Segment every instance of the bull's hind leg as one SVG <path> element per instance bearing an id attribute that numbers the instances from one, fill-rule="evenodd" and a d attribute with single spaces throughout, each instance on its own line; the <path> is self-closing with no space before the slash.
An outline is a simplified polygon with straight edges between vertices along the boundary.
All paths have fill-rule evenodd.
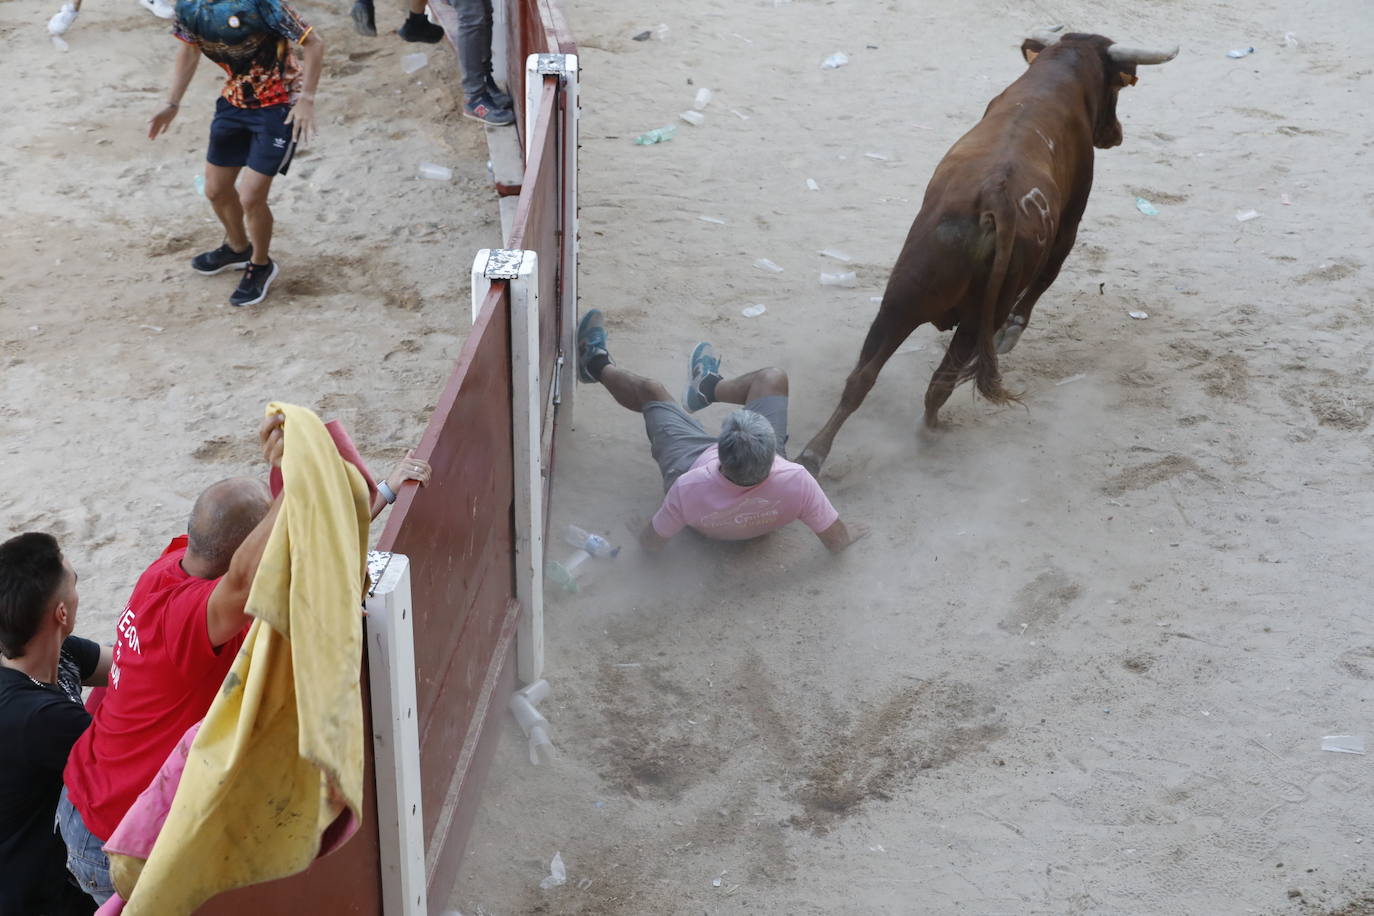
<path id="1" fill-rule="evenodd" d="M 828 455 L 838 430 L 852 413 L 858 409 L 873 386 L 883 366 L 919 323 L 905 314 L 897 321 L 888 323 L 882 310 L 870 328 L 859 362 L 848 376 L 840 402 L 821 430 L 808 442 L 796 460 L 815 476 Z"/>
<path id="2" fill-rule="evenodd" d="M 957 328 L 943 359 L 933 375 L 925 396 L 925 423 L 930 429 L 938 426 L 938 412 L 960 382 L 970 377 L 969 369 L 975 353 L 977 341 L 976 325 L 967 322 Z"/>

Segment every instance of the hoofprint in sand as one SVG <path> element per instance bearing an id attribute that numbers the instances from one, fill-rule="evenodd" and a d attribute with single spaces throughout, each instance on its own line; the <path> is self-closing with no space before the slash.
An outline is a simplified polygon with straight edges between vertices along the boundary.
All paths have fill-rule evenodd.
<path id="1" fill-rule="evenodd" d="M 1370 248 L 1373 199 L 1352 180 L 1367 171 L 1370 17 L 1350 0 L 1295 14 L 1282 4 L 924 4 L 705 2 L 678 11 L 634 0 L 585 0 L 570 10 L 583 64 L 582 301 L 605 310 L 616 360 L 679 387 L 694 342 L 712 339 L 730 372 L 779 363 L 792 375 L 792 447 L 801 446 L 834 407 L 934 164 L 1024 66 L 1016 46 L 1049 15 L 1133 45 L 1183 45 L 1177 61 L 1143 70 L 1119 102 L 1125 144 L 1098 154 L 1095 189 L 1073 254 L 1002 370 L 1025 406 L 993 410 L 960 388 L 935 435 L 920 433 L 921 396 L 948 338 L 925 326 L 906 343 L 837 440 L 821 479 L 843 514 L 872 522 L 875 534 L 836 560 L 798 526 L 752 544 L 715 545 L 684 538 L 653 559 L 632 543 L 660 490 L 639 421 L 594 387 L 578 387 L 577 427 L 559 457 L 553 529 L 572 521 L 628 546 L 575 596 L 552 596 L 545 615 L 555 767 L 531 767 L 514 723 L 495 767 L 454 904 L 464 913 L 1351 913 L 1374 889 L 1363 862 L 1374 828 L 1368 757 L 1321 752 L 1321 736 L 1374 731 L 1366 701 L 1374 674 L 1374 614 L 1368 610 L 1371 495 Z M 699 127 L 677 120 L 703 86 L 714 90 Z M 568 884 L 541 892 L 555 850 L 567 864 Z M 855 270 L 857 289 L 820 286 L 820 272 Z M 673 141 L 636 147 L 635 135 L 675 122 Z M 851 62 L 825 71 L 820 62 L 839 49 Z M 830 247 L 851 255 L 848 265 L 816 253 Z"/>

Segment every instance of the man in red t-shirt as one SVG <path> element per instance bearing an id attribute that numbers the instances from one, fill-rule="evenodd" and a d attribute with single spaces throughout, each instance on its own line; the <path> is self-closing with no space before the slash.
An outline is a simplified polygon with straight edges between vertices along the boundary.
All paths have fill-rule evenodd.
<path id="1" fill-rule="evenodd" d="M 73 747 L 64 774 L 65 787 L 58 806 L 59 827 L 67 847 L 67 867 L 90 896 L 102 905 L 114 892 L 102 846 L 141 792 L 148 786 L 186 729 L 204 717 L 235 657 L 251 619 L 244 611 L 248 595 L 280 506 L 260 480 L 235 477 L 212 485 L 198 497 L 189 520 L 188 535 L 176 538 L 139 579 L 118 623 L 108 693 L 94 714 L 91 725 Z M 279 466 L 282 449 L 281 416 L 265 419 L 259 431 L 264 457 L 272 467 Z"/>

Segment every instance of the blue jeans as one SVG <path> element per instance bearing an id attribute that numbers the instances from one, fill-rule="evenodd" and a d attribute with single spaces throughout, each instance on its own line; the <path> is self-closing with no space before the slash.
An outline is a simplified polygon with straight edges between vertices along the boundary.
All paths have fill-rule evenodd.
<path id="1" fill-rule="evenodd" d="M 85 825 L 79 813 L 71 803 L 64 787 L 60 796 L 57 812 L 58 826 L 67 848 L 67 867 L 81 888 L 100 906 L 116 893 L 109 872 L 109 861 L 102 849 L 104 841 L 93 835 Z"/>
<path id="2" fill-rule="evenodd" d="M 490 76 L 492 67 L 492 44 L 493 16 L 491 0 L 454 0 L 453 5 L 457 7 L 459 28 L 458 49 L 462 74 L 462 86 L 465 97 L 470 102 L 474 99 L 486 94 L 486 80 Z"/>

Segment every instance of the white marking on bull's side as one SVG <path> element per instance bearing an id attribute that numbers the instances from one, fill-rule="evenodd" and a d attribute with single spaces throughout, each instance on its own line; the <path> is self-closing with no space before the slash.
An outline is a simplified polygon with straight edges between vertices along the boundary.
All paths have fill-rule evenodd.
<path id="1" fill-rule="evenodd" d="M 1038 244 L 1043 245 L 1053 233 L 1053 222 L 1047 197 L 1039 188 L 1035 186 L 1020 199 L 1020 208 L 1026 216 L 1030 215 L 1029 206 L 1033 206 L 1036 210 L 1040 220 L 1040 227 L 1041 231 L 1037 231 L 1036 239 Z"/>
<path id="2" fill-rule="evenodd" d="M 1035 131 L 1046 144 L 1051 152 L 1054 152 L 1055 147 L 1054 141 L 1041 132 L 1037 127 Z"/>

